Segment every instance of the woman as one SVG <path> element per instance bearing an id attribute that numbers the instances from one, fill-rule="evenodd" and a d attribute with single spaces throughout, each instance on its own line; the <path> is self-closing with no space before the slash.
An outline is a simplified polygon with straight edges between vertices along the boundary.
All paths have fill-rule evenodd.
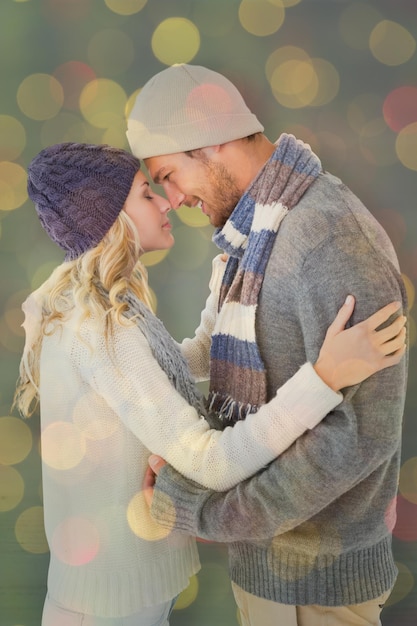
<path id="1" fill-rule="evenodd" d="M 42 626 L 165 625 L 176 597 L 200 566 L 194 539 L 160 529 L 151 519 L 140 487 L 151 451 L 163 457 L 179 471 L 203 485 L 225 491 L 272 460 L 343 400 L 340 389 L 359 382 L 374 372 L 398 362 L 404 350 L 404 317 L 377 334 L 374 330 L 400 307 L 394 302 L 358 326 L 342 331 L 353 309 L 353 297 L 343 308 L 330 328 L 316 365 L 306 363 L 266 406 L 225 431 L 211 430 L 206 422 L 204 403 L 176 344 L 152 312 L 146 274 L 140 259 L 142 252 L 170 248 L 174 243 L 168 218 L 169 202 L 152 192 L 136 158 L 126 152 L 106 146 L 68 143 L 45 148 L 29 164 L 28 191 L 47 234 L 66 251 L 65 260 L 24 304 L 26 339 L 15 402 L 24 416 L 29 416 L 40 401 L 45 528 L 51 555 Z M 205 368 L 216 311 L 216 300 L 224 264 L 220 258 L 215 260 L 210 296 L 195 340 L 187 341 L 187 356 L 196 375 Z"/>

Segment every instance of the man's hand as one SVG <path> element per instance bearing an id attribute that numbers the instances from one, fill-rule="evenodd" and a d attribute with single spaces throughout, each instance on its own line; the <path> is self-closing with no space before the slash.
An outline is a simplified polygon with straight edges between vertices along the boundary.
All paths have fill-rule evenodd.
<path id="1" fill-rule="evenodd" d="M 145 474 L 142 487 L 145 499 L 150 509 L 151 507 L 155 482 L 160 470 L 166 463 L 164 459 L 156 455 L 151 455 L 148 460 L 148 467 Z"/>

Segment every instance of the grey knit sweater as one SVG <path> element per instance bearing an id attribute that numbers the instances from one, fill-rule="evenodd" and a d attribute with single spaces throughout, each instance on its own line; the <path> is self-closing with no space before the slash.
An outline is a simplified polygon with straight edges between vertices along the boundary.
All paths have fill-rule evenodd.
<path id="1" fill-rule="evenodd" d="M 314 429 L 303 436 L 265 470 L 226 493 L 205 490 L 166 466 L 158 478 L 151 512 L 160 523 L 211 540 L 229 543 L 230 578 L 247 591 L 261 597 L 292 605 L 316 604 L 334 606 L 364 602 L 380 595 L 394 584 L 397 572 L 391 549 L 391 532 L 396 518 L 392 504 L 396 494 L 399 473 L 401 428 L 406 386 L 407 358 L 401 364 L 378 373 L 360 385 L 345 391 L 345 400 Z M 316 359 L 327 328 L 349 292 L 357 298 L 353 322 L 360 321 L 390 301 L 401 300 L 406 311 L 406 296 L 395 253 L 387 235 L 363 205 L 339 179 L 324 172 L 282 222 L 268 265 L 261 293 L 257 318 L 257 334 L 262 356 L 267 369 L 269 398 L 306 361 Z"/>

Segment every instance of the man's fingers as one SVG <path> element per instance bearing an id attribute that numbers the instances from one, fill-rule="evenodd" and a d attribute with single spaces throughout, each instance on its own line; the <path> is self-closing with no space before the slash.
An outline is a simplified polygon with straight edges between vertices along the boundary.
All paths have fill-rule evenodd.
<path id="1" fill-rule="evenodd" d="M 149 488 L 153 488 L 153 487 L 155 483 L 155 474 L 151 467 L 147 467 L 142 485 L 144 490 Z"/>

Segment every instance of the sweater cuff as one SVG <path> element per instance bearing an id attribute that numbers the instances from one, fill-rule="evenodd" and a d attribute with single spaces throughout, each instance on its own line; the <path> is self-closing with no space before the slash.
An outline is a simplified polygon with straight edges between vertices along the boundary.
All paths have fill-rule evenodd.
<path id="1" fill-rule="evenodd" d="M 343 401 L 343 396 L 340 392 L 336 392 L 329 387 L 320 377 L 316 372 L 312 364 L 308 361 L 299 369 L 297 373 L 280 388 L 277 393 L 276 401 L 283 405 L 291 408 L 291 412 L 295 421 L 307 429 L 312 429 L 330 412 L 339 404 Z"/>
<path id="2" fill-rule="evenodd" d="M 165 465 L 160 471 L 156 481 L 150 510 L 152 518 L 160 525 L 165 528 L 186 533 L 192 535 L 196 535 L 195 520 L 195 511 L 201 498 L 205 499 L 209 496 L 210 491 L 202 487 L 193 481 L 184 477 L 169 465 Z M 190 507 L 190 502 L 194 505 Z"/>

